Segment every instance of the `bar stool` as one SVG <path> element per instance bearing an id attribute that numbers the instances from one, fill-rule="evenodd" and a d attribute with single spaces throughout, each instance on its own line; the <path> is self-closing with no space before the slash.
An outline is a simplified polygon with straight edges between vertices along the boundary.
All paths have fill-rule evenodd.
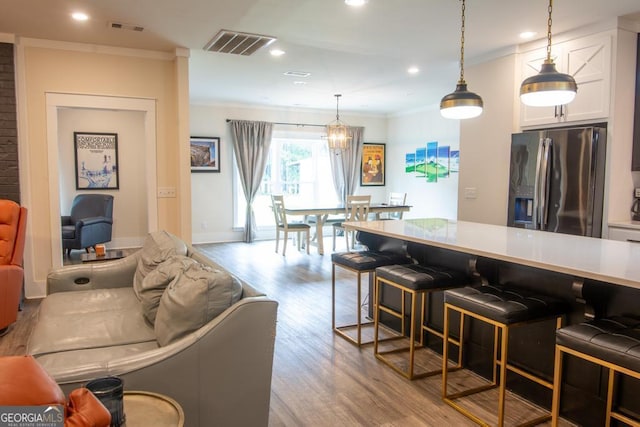
<path id="1" fill-rule="evenodd" d="M 460 313 L 460 340 L 463 341 L 465 317 L 470 317 L 492 325 L 494 329 L 492 376 L 491 383 L 452 394 L 447 392 L 448 380 L 448 346 L 443 346 L 443 401 L 480 425 L 488 425 L 488 423 L 455 401 L 456 399 L 498 387 L 499 391 L 498 402 L 498 426 L 504 426 L 506 383 L 507 370 L 514 372 L 549 389 L 553 389 L 553 384 L 543 378 L 508 363 L 508 348 L 510 328 L 556 318 L 556 330 L 562 326 L 563 318 L 568 311 L 568 304 L 559 299 L 510 286 L 498 286 L 486 285 L 484 286 L 445 290 L 444 341 L 448 342 L 450 314 L 453 311 Z M 523 425 L 534 425 L 550 419 L 551 413 L 527 422 Z M 459 349 L 462 354 L 464 345 Z"/>
<path id="2" fill-rule="evenodd" d="M 636 379 L 640 379 L 640 317 L 621 316 L 621 317 L 604 318 L 565 327 L 556 331 L 556 342 L 554 384 L 552 411 L 552 426 L 557 426 L 559 416 L 563 360 L 563 354 L 572 355 L 596 364 L 608 369 L 608 379 L 606 409 L 606 420 L 604 425 L 609 426 L 612 418 L 632 426 L 640 426 L 640 419 L 633 419 L 614 408 L 614 392 L 619 374 L 630 376 Z"/>
<path id="3" fill-rule="evenodd" d="M 375 269 L 381 266 L 395 264 L 405 264 L 411 261 L 406 252 L 376 251 L 360 251 L 358 252 L 345 252 L 332 254 L 332 328 L 335 333 L 344 338 L 355 345 L 360 346 L 373 343 L 373 340 L 362 342 L 362 327 L 368 325 L 373 325 L 373 322 L 362 323 L 361 304 L 362 299 L 361 284 L 361 280 L 362 274 L 368 273 L 373 275 L 373 279 L 375 284 Z M 357 274 L 357 280 L 356 323 L 336 326 L 336 288 L 335 277 L 336 267 L 340 267 L 353 272 Z M 356 337 L 355 339 L 345 331 L 356 328 Z"/>
<path id="4" fill-rule="evenodd" d="M 411 265 L 390 265 L 376 268 L 374 325 L 374 356 L 406 378 L 411 380 L 441 373 L 441 369 L 434 370 L 418 374 L 414 373 L 415 351 L 424 347 L 424 333 L 430 333 L 441 338 L 445 337 L 443 333 L 425 324 L 428 308 L 429 296 L 432 292 L 469 285 L 471 280 L 467 273 L 440 266 L 427 266 L 415 264 Z M 406 315 L 405 294 L 409 294 L 411 307 L 408 314 L 409 332 L 409 346 L 383 351 L 379 350 L 380 315 L 382 311 L 401 320 L 401 332 L 395 335 L 396 339 L 406 337 L 405 324 Z M 382 303 L 382 289 L 384 285 L 401 290 L 401 309 L 398 311 Z M 409 360 L 406 371 L 390 361 L 387 355 L 408 352 L 409 352 Z M 420 325 L 417 329 L 414 322 L 418 315 L 417 298 L 421 296 Z M 459 346 L 459 341 L 450 338 L 449 342 Z M 416 340 L 416 328 L 420 337 Z M 459 358 L 457 367 L 462 366 Z"/>

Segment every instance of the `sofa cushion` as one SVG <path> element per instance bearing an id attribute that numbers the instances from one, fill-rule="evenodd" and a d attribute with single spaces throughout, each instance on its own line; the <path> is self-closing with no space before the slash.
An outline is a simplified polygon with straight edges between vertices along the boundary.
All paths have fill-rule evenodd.
<path id="1" fill-rule="evenodd" d="M 155 323 L 156 314 L 162 295 L 169 284 L 175 277 L 183 272 L 189 265 L 197 263 L 194 259 L 181 255 L 175 255 L 170 257 L 165 261 L 158 265 L 156 269 L 151 271 L 143 280 L 139 292 L 140 301 L 142 305 L 143 313 L 147 321 L 152 325 Z"/>
<path id="2" fill-rule="evenodd" d="M 200 328 L 217 316 L 240 299 L 242 292 L 242 286 L 239 281 L 228 273 L 208 267 L 198 263 L 189 266 L 170 283 L 162 296 L 156 317 L 155 331 L 158 342 L 161 346 L 167 345 Z"/>
<path id="3" fill-rule="evenodd" d="M 187 249 L 186 244 L 166 231 L 156 231 L 148 235 L 141 249 L 135 274 L 133 286 L 137 297 L 140 301 L 140 291 L 144 278 L 161 263 L 173 255 L 187 255 Z"/>
<path id="4" fill-rule="evenodd" d="M 100 348 L 147 342 L 155 342 L 155 332 L 144 319 L 141 306 L 131 288 L 103 289 L 98 294 L 105 296 L 103 301 L 97 300 L 94 290 L 67 292 L 53 294 L 45 298 L 41 305 L 41 312 L 27 344 L 27 354 L 38 355 L 82 349 Z"/>

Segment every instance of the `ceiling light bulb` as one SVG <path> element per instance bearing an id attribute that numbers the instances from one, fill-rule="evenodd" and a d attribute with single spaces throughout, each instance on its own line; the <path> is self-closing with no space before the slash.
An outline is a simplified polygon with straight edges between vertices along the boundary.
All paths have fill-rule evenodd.
<path id="1" fill-rule="evenodd" d="M 537 33 L 532 31 L 524 31 L 519 34 L 519 37 L 522 39 L 530 39 L 534 37 Z"/>
<path id="2" fill-rule="evenodd" d="M 415 66 L 413 66 L 408 68 L 407 72 L 411 74 L 417 74 L 419 72 L 419 68 Z"/>
<path id="3" fill-rule="evenodd" d="M 71 15 L 74 20 L 79 21 L 87 21 L 89 18 L 90 17 L 86 14 L 82 12 L 75 12 Z"/>
<path id="4" fill-rule="evenodd" d="M 349 5 L 350 6 L 362 6 L 367 3 L 368 0 L 345 0 L 345 4 Z"/>
<path id="5" fill-rule="evenodd" d="M 277 57 L 284 55 L 286 53 L 285 51 L 280 49 L 274 48 L 275 49 L 271 49 L 270 52 L 271 55 Z"/>

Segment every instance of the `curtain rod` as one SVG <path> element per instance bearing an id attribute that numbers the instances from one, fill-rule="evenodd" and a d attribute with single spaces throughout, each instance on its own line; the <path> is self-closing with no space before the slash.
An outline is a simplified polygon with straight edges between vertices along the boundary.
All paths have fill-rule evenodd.
<path id="1" fill-rule="evenodd" d="M 292 126 L 303 127 L 307 126 L 312 127 L 326 127 L 326 125 L 315 124 L 301 123 L 296 123 L 276 122 L 271 122 L 275 125 L 283 125 Z M 232 119 L 226 119 L 226 123 L 232 121 Z"/>

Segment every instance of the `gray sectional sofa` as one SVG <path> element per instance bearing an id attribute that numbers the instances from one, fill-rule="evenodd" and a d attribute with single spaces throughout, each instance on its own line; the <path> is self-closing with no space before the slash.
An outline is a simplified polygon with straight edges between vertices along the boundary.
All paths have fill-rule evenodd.
<path id="1" fill-rule="evenodd" d="M 66 393 L 94 378 L 115 375 L 124 379 L 125 390 L 141 390 L 165 394 L 180 403 L 185 413 L 185 426 L 264 426 L 268 425 L 272 368 L 276 325 L 277 303 L 228 273 L 225 269 L 169 233 L 161 231 L 150 234 L 141 250 L 120 260 L 69 266 L 50 272 L 47 279 L 48 295 L 41 303 L 36 324 L 28 342 L 27 353 L 33 355 L 61 386 Z"/>

